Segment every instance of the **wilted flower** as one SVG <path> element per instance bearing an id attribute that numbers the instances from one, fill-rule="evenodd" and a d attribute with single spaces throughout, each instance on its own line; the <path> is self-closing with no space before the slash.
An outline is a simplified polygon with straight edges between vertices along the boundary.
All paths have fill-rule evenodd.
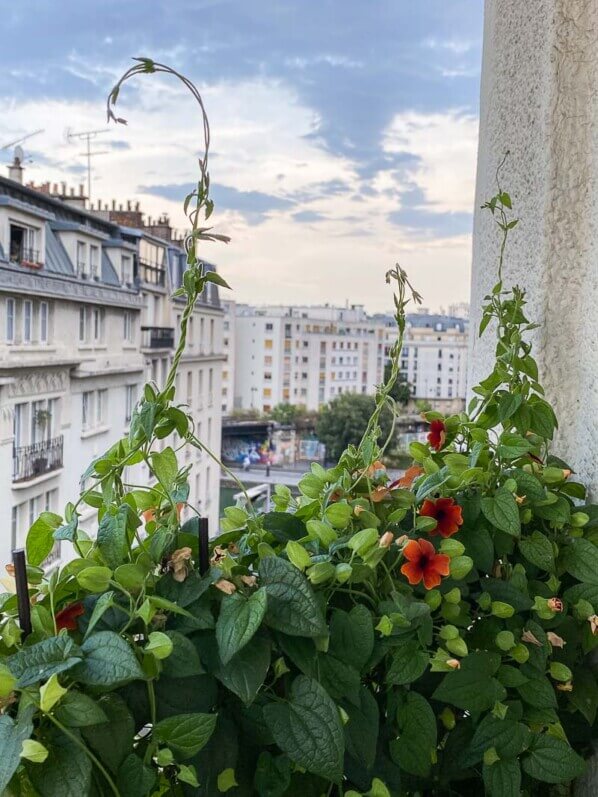
<path id="1" fill-rule="evenodd" d="M 191 548 L 187 547 L 182 548 L 174 551 L 169 560 L 169 567 L 173 573 L 173 579 L 178 582 L 183 582 L 187 578 L 190 567 L 190 561 L 192 554 Z"/>
<path id="2" fill-rule="evenodd" d="M 552 647 L 563 648 L 566 643 L 560 636 L 549 630 L 546 635 L 548 640 Z"/>
<path id="3" fill-rule="evenodd" d="M 354 513 L 356 517 L 359 517 L 365 509 L 364 507 L 360 505 L 356 505 L 354 508 Z"/>
<path id="4" fill-rule="evenodd" d="M 588 622 L 590 623 L 591 631 L 593 635 L 597 635 L 598 633 L 598 615 L 594 614 L 588 618 Z"/>
<path id="5" fill-rule="evenodd" d="M 391 531 L 387 531 L 380 537 L 379 542 L 379 548 L 389 548 L 392 543 L 394 539 L 394 535 Z"/>
<path id="6" fill-rule="evenodd" d="M 390 496 L 389 488 L 385 486 L 379 486 L 374 489 L 370 494 L 370 498 L 373 503 L 377 503 L 381 502 Z"/>
<path id="7" fill-rule="evenodd" d="M 387 471 L 382 461 L 376 460 L 366 469 L 365 473 L 366 477 L 371 479 L 381 475 Z"/>
<path id="8" fill-rule="evenodd" d="M 253 575 L 249 576 L 244 574 L 241 578 L 242 583 L 248 586 L 252 587 L 256 585 L 257 581 L 257 577 Z"/>
<path id="9" fill-rule="evenodd" d="M 5 567 L 6 571 L 8 575 L 14 578 L 15 576 L 15 567 L 13 563 L 7 563 Z"/>
<path id="10" fill-rule="evenodd" d="M 521 496 L 515 495 L 515 500 L 518 505 L 520 505 L 524 503 L 526 499 L 526 495 Z"/>
<path id="11" fill-rule="evenodd" d="M 85 613 L 84 604 L 80 602 L 76 602 L 64 608 L 56 614 L 55 618 L 57 630 L 65 629 L 68 630 L 77 630 L 78 626 L 77 618 Z"/>
<path id="12" fill-rule="evenodd" d="M 395 540 L 395 544 L 400 547 L 401 547 L 406 543 L 408 539 L 408 535 L 404 534 L 400 536 Z"/>
<path id="13" fill-rule="evenodd" d="M 563 602 L 558 597 L 554 597 L 547 600 L 547 607 L 555 612 L 563 612 Z"/>
<path id="14" fill-rule="evenodd" d="M 214 586 L 225 594 L 230 595 L 236 591 L 236 586 L 231 582 L 225 579 L 221 579 L 215 583 Z"/>
<path id="15" fill-rule="evenodd" d="M 219 563 L 223 559 L 227 556 L 228 550 L 227 546 L 215 546 L 212 555 L 210 559 L 211 564 L 215 565 Z"/>
<path id="16" fill-rule="evenodd" d="M 436 527 L 428 533 L 432 536 L 440 535 L 444 538 L 448 538 L 457 532 L 463 523 L 462 512 L 462 508 L 456 504 L 453 498 L 439 498 L 435 500 L 426 499 L 423 504 L 419 512 L 420 516 L 430 517 L 435 519 L 437 523 Z"/>
<path id="17" fill-rule="evenodd" d="M 461 665 L 461 662 L 457 659 L 451 658 L 446 661 L 446 665 L 453 669 L 460 669 Z"/>
<path id="18" fill-rule="evenodd" d="M 556 689 L 563 692 L 569 692 L 573 691 L 573 684 L 569 681 L 565 683 L 560 683 L 556 684 Z"/>
<path id="19" fill-rule="evenodd" d="M 400 488 L 406 489 L 410 488 L 416 478 L 418 478 L 424 471 L 420 466 L 412 465 L 407 469 L 402 477 L 392 482 L 388 487 L 389 490 Z"/>
<path id="20" fill-rule="evenodd" d="M 427 440 L 432 448 L 438 451 L 443 447 L 446 439 L 446 426 L 442 420 L 433 420 L 430 424 L 430 430 L 427 436 Z"/>
<path id="21" fill-rule="evenodd" d="M 526 629 L 522 634 L 521 638 L 522 642 L 530 643 L 531 644 L 542 647 L 542 644 L 532 632 Z"/>
<path id="22" fill-rule="evenodd" d="M 410 585 L 415 585 L 423 581 L 425 588 L 429 590 L 440 585 L 442 576 L 448 576 L 450 568 L 450 557 L 437 553 L 433 545 L 427 540 L 421 538 L 407 543 L 403 550 L 403 554 L 408 561 L 401 567 L 401 571 L 407 578 Z"/>

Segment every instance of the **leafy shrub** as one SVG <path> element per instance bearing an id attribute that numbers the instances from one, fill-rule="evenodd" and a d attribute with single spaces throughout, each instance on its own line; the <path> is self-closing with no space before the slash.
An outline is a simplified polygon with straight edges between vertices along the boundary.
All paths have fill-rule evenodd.
<path id="1" fill-rule="evenodd" d="M 376 406 L 360 445 L 347 448 L 333 469 L 316 466 L 301 480 L 298 499 L 283 485 L 276 488 L 275 511 L 260 516 L 240 507 L 228 508 L 211 551 L 211 568 L 198 574 L 198 519 L 179 524 L 179 506 L 188 496 L 188 468 L 180 466 L 172 446 L 159 450 L 155 443 L 174 433 L 188 445 L 201 446 L 185 408 L 175 404 L 174 378 L 194 302 L 208 280 L 222 279 L 205 272 L 195 256 L 195 238 L 212 234 L 198 227 L 199 210 L 210 212 L 206 158 L 194 200 L 180 347 L 163 391 L 147 384 L 127 436 L 91 465 L 86 475 L 93 483 L 62 516 L 44 512 L 30 530 L 27 541 L 33 633 L 24 641 L 18 626 L 16 596 L 3 594 L 0 654 L 0 788 L 14 795 L 229 795 L 478 795 L 559 794 L 580 772 L 595 735 L 598 688 L 588 654 L 595 648 L 598 625 L 598 507 L 582 505 L 586 493 L 567 465 L 548 453 L 557 421 L 543 394 L 528 342 L 524 292 L 497 284 L 486 302 L 483 327 L 494 321 L 498 333 L 496 365 L 465 413 L 447 418 L 428 411 L 428 444 L 411 444 L 414 463 L 400 480 L 392 482 L 379 458 L 379 416 L 391 402 L 410 286 L 400 268 L 392 269 L 399 336 L 393 351 L 393 370 L 376 396 Z M 39 567 L 57 539 L 72 541 L 77 557 L 47 577 Z M 156 481 L 145 490 L 127 484 L 126 467 L 145 461 Z M 501 190 L 488 204 L 507 240 L 510 198 Z M 90 540 L 77 525 L 83 504 L 98 510 L 98 539 Z M 169 71 L 146 59 L 134 71 Z"/>

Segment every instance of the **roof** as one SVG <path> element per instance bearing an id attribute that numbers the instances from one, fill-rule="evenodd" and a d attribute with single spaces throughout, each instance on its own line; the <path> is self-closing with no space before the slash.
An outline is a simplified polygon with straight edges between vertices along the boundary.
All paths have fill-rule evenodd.
<path id="1" fill-rule="evenodd" d="M 101 278 L 102 282 L 115 286 L 120 286 L 121 284 L 119 277 L 108 255 L 104 249 L 102 249 L 101 272 Z"/>
<path id="2" fill-rule="evenodd" d="M 46 223 L 46 249 L 45 256 L 44 271 L 74 277 L 75 275 L 75 269 L 66 250 L 56 234 L 50 223 Z"/>
<path id="3" fill-rule="evenodd" d="M 465 332 L 468 328 L 468 320 L 463 318 L 439 314 L 417 313 L 406 315 L 407 324 L 412 327 L 419 328 L 428 328 L 437 331 L 445 331 L 454 330 L 460 332 Z"/>

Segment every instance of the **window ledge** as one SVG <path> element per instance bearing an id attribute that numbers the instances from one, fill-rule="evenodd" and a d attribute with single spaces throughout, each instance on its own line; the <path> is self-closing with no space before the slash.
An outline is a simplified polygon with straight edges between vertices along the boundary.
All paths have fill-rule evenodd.
<path id="1" fill-rule="evenodd" d="M 63 471 L 63 468 L 57 468 L 57 469 L 50 471 L 39 476 L 25 481 L 16 482 L 12 484 L 12 490 L 23 490 L 38 485 L 51 479 L 61 475 Z"/>
<path id="2" fill-rule="evenodd" d="M 100 426 L 88 429 L 81 431 L 81 439 L 87 439 L 99 435 L 103 434 L 110 431 L 110 426 L 104 424 Z"/>
<path id="3" fill-rule="evenodd" d="M 49 346 L 48 344 L 36 343 L 9 343 L 8 341 L 6 345 L 10 347 L 9 350 L 13 352 L 18 352 L 20 353 L 29 351 L 30 352 L 54 352 L 57 350 L 55 346 Z"/>

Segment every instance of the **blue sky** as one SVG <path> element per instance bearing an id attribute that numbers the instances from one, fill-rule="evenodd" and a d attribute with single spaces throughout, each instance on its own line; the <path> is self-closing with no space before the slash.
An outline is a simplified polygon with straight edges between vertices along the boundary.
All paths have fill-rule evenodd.
<path id="1" fill-rule="evenodd" d="M 80 148 L 66 142 L 65 130 L 104 129 L 104 97 L 132 55 L 147 55 L 176 67 L 195 81 L 204 95 L 213 130 L 212 184 L 217 209 L 212 220 L 233 239 L 230 246 L 206 250 L 206 257 L 217 262 L 241 301 L 318 302 L 363 302 L 372 310 L 390 306 L 382 275 L 397 259 L 409 272 L 429 306 L 437 307 L 468 298 L 483 6 L 479 0 L 369 0 L 117 0 L 21 0 L 3 11 L 3 45 L 0 54 L 0 145 L 42 126 L 46 131 L 26 142 L 28 180 L 80 182 L 82 171 Z M 178 226 L 184 225 L 179 202 L 194 179 L 194 158 L 199 146 L 198 118 L 192 103 L 172 81 L 144 77 L 120 95 L 118 110 L 130 123 L 99 136 L 92 199 L 138 199 L 151 216 L 167 211 Z"/>

